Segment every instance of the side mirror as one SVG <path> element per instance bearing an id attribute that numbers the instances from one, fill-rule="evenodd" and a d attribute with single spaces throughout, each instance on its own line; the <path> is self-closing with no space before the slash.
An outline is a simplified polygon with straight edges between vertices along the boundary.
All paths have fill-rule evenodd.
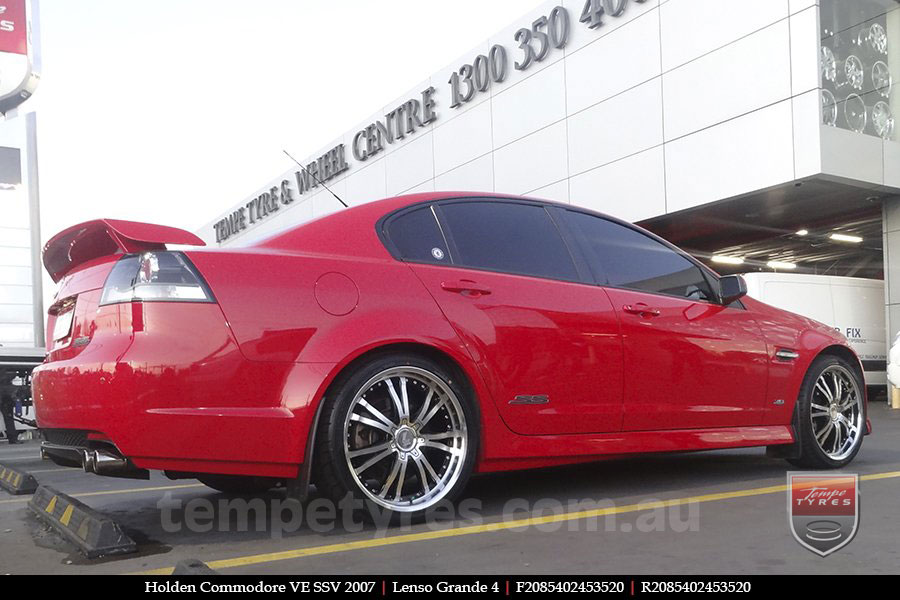
<path id="1" fill-rule="evenodd" d="M 723 305 L 729 305 L 747 294 L 747 284 L 743 277 L 739 275 L 730 275 L 719 278 L 720 291 L 719 292 L 720 300 Z"/>

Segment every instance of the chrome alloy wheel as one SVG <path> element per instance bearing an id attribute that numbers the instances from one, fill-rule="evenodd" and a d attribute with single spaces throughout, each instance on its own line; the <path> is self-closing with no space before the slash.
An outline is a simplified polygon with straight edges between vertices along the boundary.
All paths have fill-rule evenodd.
<path id="1" fill-rule="evenodd" d="M 820 448 L 832 460 L 841 461 L 852 453 L 863 433 L 864 422 L 863 400 L 859 386 L 853 374 L 841 365 L 831 365 L 822 372 L 815 383 L 810 404 L 810 415 L 813 433 Z"/>
<path id="2" fill-rule="evenodd" d="M 351 476 L 358 487 L 370 499 L 381 506 L 397 512 L 412 512 L 422 510 L 437 503 L 451 490 L 462 472 L 467 450 L 467 433 L 465 417 L 460 401 L 455 392 L 441 379 L 427 370 L 410 366 L 385 369 L 362 385 L 353 400 L 344 422 L 344 454 Z"/>

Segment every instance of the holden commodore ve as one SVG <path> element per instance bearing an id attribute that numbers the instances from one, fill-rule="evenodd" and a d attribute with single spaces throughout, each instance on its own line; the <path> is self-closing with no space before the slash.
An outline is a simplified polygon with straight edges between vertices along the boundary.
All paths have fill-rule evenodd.
<path id="1" fill-rule="evenodd" d="M 44 248 L 43 263 L 60 288 L 49 311 L 48 357 L 33 375 L 34 397 L 46 454 L 58 463 L 105 475 L 145 478 L 154 469 L 176 478 L 195 478 L 222 491 L 248 491 L 287 484 L 302 496 L 311 483 L 336 501 L 349 493 L 393 511 L 417 513 L 460 494 L 471 473 L 539 467 L 638 453 L 766 446 L 771 454 L 808 468 L 839 468 L 852 461 L 869 429 L 861 364 L 844 338 L 826 326 L 750 299 L 740 276 L 720 277 L 690 256 L 641 228 L 575 206 L 486 194 L 439 193 L 393 198 L 346 209 L 241 248 L 170 250 L 166 245 L 204 245 L 195 235 L 174 228 L 114 220 L 91 221 L 60 232 Z"/>

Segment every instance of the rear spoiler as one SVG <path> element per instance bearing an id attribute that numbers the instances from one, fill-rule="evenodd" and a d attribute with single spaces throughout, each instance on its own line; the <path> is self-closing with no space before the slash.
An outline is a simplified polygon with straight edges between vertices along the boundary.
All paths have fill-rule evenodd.
<path id="1" fill-rule="evenodd" d="M 167 249 L 165 244 L 171 244 L 205 246 L 205 242 L 196 235 L 184 230 L 166 226 L 111 219 L 103 219 L 85 222 L 68 228 L 51 238 L 43 248 L 43 263 L 53 281 L 57 282 L 79 265 L 99 257 L 121 253 L 132 253 Z"/>

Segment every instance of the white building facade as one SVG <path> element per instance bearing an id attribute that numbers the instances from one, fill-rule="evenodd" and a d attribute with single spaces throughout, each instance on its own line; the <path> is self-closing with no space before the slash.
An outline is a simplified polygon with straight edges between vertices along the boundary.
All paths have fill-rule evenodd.
<path id="1" fill-rule="evenodd" d="M 36 191 L 37 181 L 37 166 L 33 152 L 29 152 L 29 142 L 34 140 L 27 130 L 34 127 L 35 114 L 31 113 L 0 123 L 0 200 L 3 210 L 0 226 L 0 367 L 8 362 L 9 356 L 36 355 L 43 359 L 44 337 L 44 321 L 41 278 L 39 209 Z"/>
<path id="2" fill-rule="evenodd" d="M 900 327 L 900 143 L 894 116 L 900 112 L 900 3 L 896 0 L 559 0 L 543 3 L 384 107 L 375 107 L 370 118 L 325 144 L 314 156 L 298 158 L 303 165 L 261 185 L 258 193 L 223 209 L 199 234 L 212 245 L 241 246 L 343 207 L 319 182 L 352 205 L 401 194 L 447 190 L 483 191 L 527 195 L 585 206 L 646 226 L 706 259 L 718 254 L 740 255 L 749 270 L 774 261 L 789 262 L 802 271 L 886 277 L 891 331 Z M 863 240 L 842 246 L 829 239 L 835 230 Z"/>

